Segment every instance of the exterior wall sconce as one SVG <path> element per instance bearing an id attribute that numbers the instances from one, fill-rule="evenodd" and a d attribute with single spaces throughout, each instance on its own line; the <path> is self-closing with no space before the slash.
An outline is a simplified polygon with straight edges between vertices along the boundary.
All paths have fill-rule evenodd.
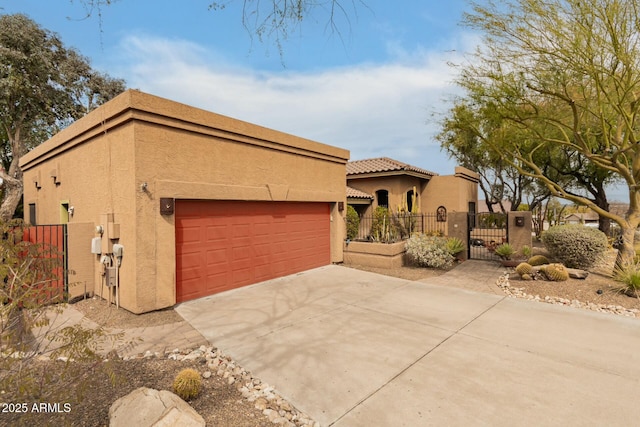
<path id="1" fill-rule="evenodd" d="M 160 214 L 163 215 L 172 215 L 174 212 L 174 199 L 172 198 L 160 198 Z"/>
<path id="2" fill-rule="evenodd" d="M 517 216 L 519 217 L 515 217 L 515 225 L 518 227 L 524 227 L 525 223 L 524 218 L 523 216 Z"/>

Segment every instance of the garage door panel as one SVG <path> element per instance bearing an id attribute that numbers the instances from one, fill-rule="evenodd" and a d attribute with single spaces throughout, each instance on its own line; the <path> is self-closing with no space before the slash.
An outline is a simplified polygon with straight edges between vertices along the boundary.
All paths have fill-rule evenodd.
<path id="1" fill-rule="evenodd" d="M 185 201 L 177 200 L 176 205 L 176 295 L 179 302 L 328 264 L 330 263 L 330 231 L 329 208 L 328 203 L 247 202 L 231 201 Z"/>

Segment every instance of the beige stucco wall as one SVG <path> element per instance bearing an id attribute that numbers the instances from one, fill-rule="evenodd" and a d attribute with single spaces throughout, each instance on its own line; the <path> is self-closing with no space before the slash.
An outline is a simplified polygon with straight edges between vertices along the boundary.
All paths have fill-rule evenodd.
<path id="1" fill-rule="evenodd" d="M 508 237 L 509 243 L 513 246 L 516 251 L 521 251 L 523 246 L 527 246 L 532 247 L 532 213 L 529 211 L 510 211 L 508 214 L 507 224 L 508 228 Z M 516 218 L 521 217 L 524 225 L 520 226 L 516 225 Z"/>
<path id="2" fill-rule="evenodd" d="M 175 232 L 173 215 L 165 216 L 159 213 L 161 197 L 180 199 L 310 201 L 331 203 L 331 261 L 339 262 L 343 260 L 342 243 L 345 233 L 343 212 L 338 211 L 338 202 L 346 202 L 344 179 L 348 151 L 261 127 L 136 91 L 127 91 L 63 131 L 21 159 L 27 185 L 25 189 L 25 208 L 30 203 L 37 203 L 38 223 L 59 223 L 60 200 L 67 200 L 76 209 L 70 221 L 101 223 L 104 214 L 111 213 L 115 224 L 120 224 L 120 238 L 109 242 L 124 244 L 125 253 L 120 274 L 120 303 L 125 309 L 138 313 L 175 305 Z M 54 166 L 60 170 L 61 183 L 56 185 L 48 174 Z M 39 191 L 32 182 L 34 178 L 43 180 Z M 99 264 L 95 269 L 97 285 L 101 280 Z"/>
<path id="3" fill-rule="evenodd" d="M 477 187 L 478 175 L 471 170 L 458 166 L 453 175 L 435 175 L 428 180 L 414 176 L 396 172 L 383 173 L 378 176 L 370 174 L 359 177 L 353 176 L 348 177 L 347 184 L 351 187 L 375 196 L 376 191 L 383 189 L 389 191 L 389 208 L 395 211 L 406 201 L 406 193 L 415 186 L 420 197 L 419 204 L 421 213 L 435 213 L 438 207 L 443 206 L 450 212 L 468 212 L 469 201 L 477 203 L 478 192 Z M 373 211 L 377 205 L 377 200 L 374 200 L 370 208 L 363 214 L 367 216 L 372 215 Z"/>
<path id="4" fill-rule="evenodd" d="M 378 190 L 388 190 L 389 209 L 396 212 L 399 206 L 403 206 L 406 200 L 406 193 L 415 187 L 419 195 L 423 194 L 428 181 L 424 179 L 413 176 L 393 174 L 392 175 L 357 178 L 353 177 L 349 177 L 348 184 L 351 187 L 372 195 L 375 197 Z M 363 213 L 366 216 L 373 215 L 373 209 L 378 206 L 377 199 L 374 199 L 369 209 Z M 421 204 L 425 198 L 421 197 L 420 203 L 420 212 L 426 212 Z"/>
<path id="5" fill-rule="evenodd" d="M 477 207 L 478 189 L 477 191 L 478 175 L 467 169 L 459 166 L 455 168 L 455 175 L 434 176 L 430 181 L 422 195 L 422 204 L 424 212 L 435 212 L 439 206 L 444 206 L 448 212 L 468 212 L 468 206 L 469 202 L 475 202 Z"/>
<path id="6" fill-rule="evenodd" d="M 95 236 L 93 223 L 70 222 L 67 227 L 68 239 L 67 237 L 68 269 L 68 291 L 70 300 L 94 292 L 95 274 L 95 255 L 91 254 L 90 249 L 91 239 Z"/>

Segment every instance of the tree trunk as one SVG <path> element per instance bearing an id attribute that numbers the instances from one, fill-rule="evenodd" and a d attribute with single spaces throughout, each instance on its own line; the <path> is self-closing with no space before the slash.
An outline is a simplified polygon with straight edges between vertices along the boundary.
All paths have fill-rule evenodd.
<path id="1" fill-rule="evenodd" d="M 620 247 L 618 251 L 616 262 L 616 268 L 620 268 L 622 269 L 629 266 L 633 264 L 635 256 L 634 239 L 636 227 L 632 226 L 622 227 L 622 242 Z"/>
<path id="2" fill-rule="evenodd" d="M 611 236 L 610 231 L 610 226 L 611 222 L 610 218 L 602 216 L 599 216 L 599 230 L 606 234 L 609 238 Z"/>
<path id="3" fill-rule="evenodd" d="M 23 194 L 23 185 L 21 179 L 10 178 L 6 174 L 2 174 L 3 182 L 2 186 L 3 188 L 3 198 L 0 207 L 0 220 L 7 222 L 12 219 L 14 214 Z"/>

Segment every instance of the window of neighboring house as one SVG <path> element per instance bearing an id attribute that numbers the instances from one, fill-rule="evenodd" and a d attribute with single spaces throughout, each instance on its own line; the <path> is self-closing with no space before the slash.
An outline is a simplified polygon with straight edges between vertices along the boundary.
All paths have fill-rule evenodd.
<path id="1" fill-rule="evenodd" d="M 60 213 L 61 211 L 60 219 L 60 223 L 63 224 L 67 224 L 69 221 L 69 203 L 67 202 L 61 202 L 61 206 Z"/>
<path id="2" fill-rule="evenodd" d="M 388 199 L 388 191 L 386 190 L 379 190 L 377 191 L 376 192 L 376 198 L 378 206 L 388 208 L 389 204 Z"/>
<path id="3" fill-rule="evenodd" d="M 29 206 L 29 223 L 34 226 L 37 225 L 36 214 L 36 204 L 34 203 L 30 203 Z"/>
<path id="4" fill-rule="evenodd" d="M 406 203 L 408 212 L 412 212 L 413 210 L 413 206 L 414 190 L 412 189 L 406 193 Z M 417 193 L 416 196 L 417 198 Z"/>

